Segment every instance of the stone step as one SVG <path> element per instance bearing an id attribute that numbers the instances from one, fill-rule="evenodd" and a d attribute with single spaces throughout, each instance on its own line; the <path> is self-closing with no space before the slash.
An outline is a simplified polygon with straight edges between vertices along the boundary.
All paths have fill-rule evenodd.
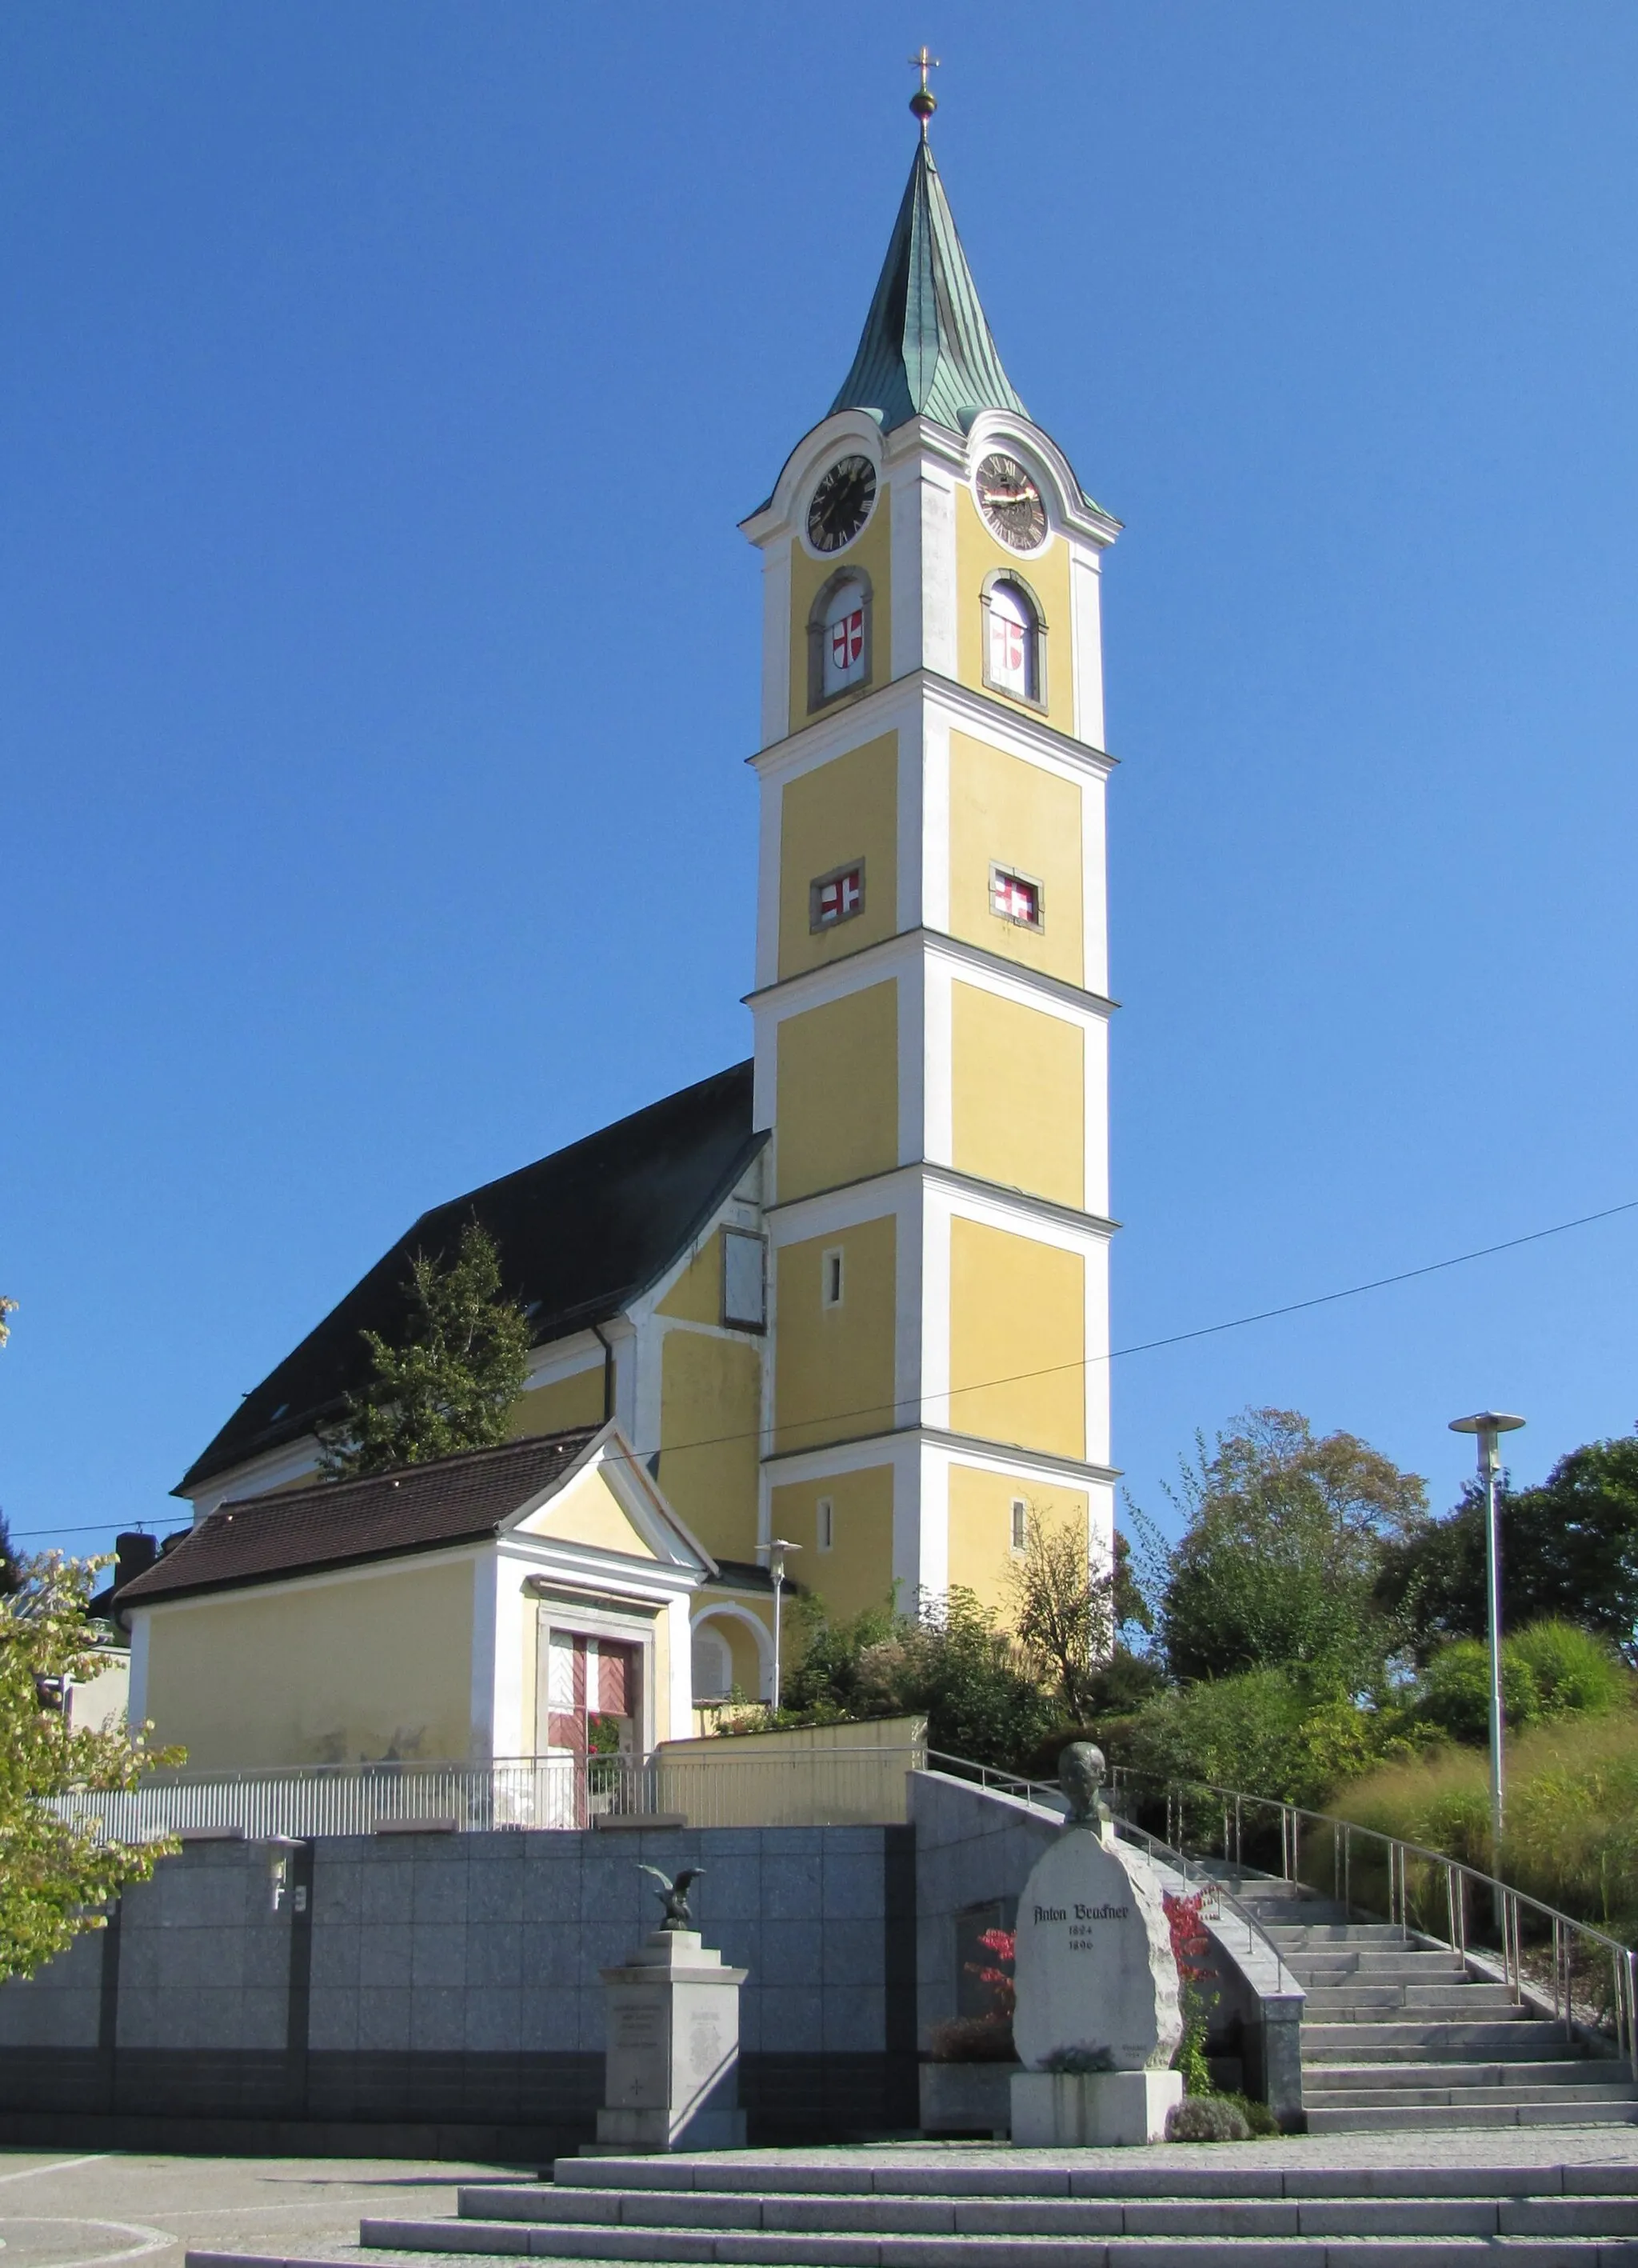
<path id="1" fill-rule="evenodd" d="M 1318 2235 L 1638 2235 L 1638 2197 L 1318 2198 L 1309 2199 L 1196 2198 L 997 2199 L 870 2195 L 853 2198 L 542 2189 L 502 2193 L 510 2209 L 492 2205 L 487 2218 L 467 2205 L 486 2192 L 461 2192 L 466 2224 L 492 2231 L 501 2224 L 738 2230 L 760 2228 L 785 2233 L 1061 2235 L 1212 2235 L 1228 2237 Z M 370 2230 L 409 2224 L 370 2222 Z M 1157 2191 L 1167 2177 L 1151 2176 Z"/>
<path id="2" fill-rule="evenodd" d="M 1310 1988 L 1336 1987 L 1355 1982 L 1371 1986 L 1438 1983 L 1458 1987 L 1469 1982 L 1464 1967 L 1454 1956 L 1397 1955 L 1385 1949 L 1381 1953 L 1340 1957 L 1327 1953 L 1291 1952 L 1282 1956 L 1301 1983 Z"/>
<path id="3" fill-rule="evenodd" d="M 1363 2061 L 1304 2062 L 1304 2100 L 1308 2102 L 1338 2088 L 1418 2087 L 1460 2088 L 1484 2087 L 1520 2088 L 1576 2086 L 1607 2089 L 1631 2085 L 1620 2066 L 1608 2067 L 1584 2056 L 1548 2062 L 1526 2060 L 1478 2062 L 1407 2061 L 1397 2063 Z"/>
<path id="4" fill-rule="evenodd" d="M 1442 2107 L 1436 2119 L 1426 2107 L 1396 2102 L 1392 2105 L 1340 2107 L 1327 2102 L 1307 2111 L 1307 2124 L 1310 2134 L 1364 2133 L 1436 2127 L 1442 2130 L 1518 2126 L 1522 2127 L 1624 2125 L 1638 2122 L 1638 2102 L 1630 2097 L 1593 2103 L 1551 2099 L 1539 2094 L 1528 2102 L 1509 2104 L 1485 2100 Z"/>
<path id="5" fill-rule="evenodd" d="M 1352 2220 L 1360 2205 L 1344 2207 L 1348 2219 L 1324 2234 L 1300 2235 L 1284 2228 L 1265 2235 L 1252 2222 L 1240 2235 L 1227 2235 L 1223 2219 L 1233 2207 L 1206 2205 L 1191 2229 L 1043 2236 L 999 2231 L 924 2235 L 881 2232 L 862 2237 L 823 2230 L 804 2233 L 758 2227 L 711 2230 L 654 2226 L 468 2224 L 395 2221 L 365 2222 L 360 2244 L 397 2251 L 468 2252 L 497 2249 L 560 2259 L 761 2264 L 761 2268 L 1109 2268 L 1126 2259 L 1153 2268 L 1200 2268 L 1230 2257 L 1248 2268 L 1281 2268 L 1294 2257 L 1326 2268 L 1369 2260 L 1380 2268 L 1454 2260 L 1481 2250 L 1504 2252 L 1513 2268 L 1564 2268 L 1567 2263 L 1595 2268 L 1638 2268 L 1638 2238 L 1428 2231 L 1359 2235 Z M 201 2255 L 189 2255 L 192 2268 L 206 2268 Z"/>
<path id="6" fill-rule="evenodd" d="M 1287 1947 L 1408 1947 L 1410 1940 L 1401 1926 L 1392 1924 L 1286 1924 L 1272 1919 L 1263 1922 L 1267 1935 L 1283 1952 Z"/>
<path id="7" fill-rule="evenodd" d="M 1546 2043 L 1556 2037 L 1552 2029 L 1536 2019 L 1520 2017 L 1509 2020 L 1457 2021 L 1386 2020 L 1361 2024 L 1351 2021 L 1304 2021 L 1301 2028 L 1303 2060 L 1399 2060 L 1407 2057 L 1467 2061 L 1492 2058 L 1539 2059 Z"/>
<path id="8" fill-rule="evenodd" d="M 1377 2014 L 1400 2010 L 1447 2010 L 1451 2012 L 1513 2009 L 1518 2007 L 1505 1984 L 1432 1980 L 1426 1984 L 1385 1984 L 1362 1980 L 1338 1986 L 1318 1986 L 1308 1990 L 1305 2017 L 1311 2010 L 1314 2018 L 1335 2017 L 1344 2009 L 1358 2009 L 1368 2021 Z"/>
<path id="9" fill-rule="evenodd" d="M 1032 2154 L 954 2153 L 937 2148 L 912 2157 L 873 2150 L 846 2153 L 749 2152 L 556 2160 L 554 2183 L 467 2184 L 459 2194 L 479 2201 L 503 2192 L 527 2198 L 562 2190 L 856 2197 L 1009 2198 L 1155 2198 L 1163 2184 L 1167 2197 L 1271 2198 L 1583 2196 L 1638 2199 L 1638 2163 L 1554 2164 L 1317 2165 L 1292 2161 L 1273 2144 L 1250 2159 L 1224 2164 L 1208 2148 L 1169 2150 L 1162 2174 L 1151 2158 L 1117 2151 L 1067 2153 L 1047 2161 Z"/>
<path id="10" fill-rule="evenodd" d="M 562 2261 L 634 2261 L 736 2264 L 736 2268 L 1222 2268 L 1226 2261 L 1245 2268 L 1465 2268 L 1480 2254 L 1509 2268 L 1638 2268 L 1638 2241 L 1619 2238 L 1460 2236 L 1242 2238 L 1140 2236 L 1098 2240 L 973 2235 L 951 2238 L 775 2235 L 761 2231 L 711 2235 L 684 2232 L 596 2230 L 535 2232 L 530 2251 Z M 255 2256 L 189 2250 L 187 2268 L 370 2268 L 372 2251 L 338 2251 L 329 2254 Z"/>
<path id="11" fill-rule="evenodd" d="M 1628 2086 L 1573 2085 L 1546 2088 L 1539 2085 L 1464 2087 L 1460 2083 L 1402 2084 L 1395 2080 L 1353 2088 L 1326 2090 L 1305 2101 L 1306 2107 L 1336 2110 L 1407 2106 L 1509 2107 L 1530 2103 L 1554 2109 L 1563 2105 L 1619 2108 L 1624 2105 L 1629 2117 L 1638 2117 L 1638 2095 Z"/>

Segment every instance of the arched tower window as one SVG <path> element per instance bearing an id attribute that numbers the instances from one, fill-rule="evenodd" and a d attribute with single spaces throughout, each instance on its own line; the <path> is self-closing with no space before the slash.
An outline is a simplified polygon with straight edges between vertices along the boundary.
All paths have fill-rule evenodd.
<path id="1" fill-rule="evenodd" d="M 810 615 L 810 709 L 817 709 L 837 696 L 870 682 L 872 663 L 870 579 L 857 567 L 840 571 L 821 586 Z"/>
<path id="2" fill-rule="evenodd" d="M 1041 708 L 1046 706 L 1045 617 L 1032 591 L 1021 577 L 1008 571 L 988 578 L 983 591 L 983 676 L 986 686 Z"/>

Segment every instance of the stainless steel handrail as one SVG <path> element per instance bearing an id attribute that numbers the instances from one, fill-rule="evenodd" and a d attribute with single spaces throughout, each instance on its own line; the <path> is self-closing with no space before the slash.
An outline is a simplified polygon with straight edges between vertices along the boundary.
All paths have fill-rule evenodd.
<path id="1" fill-rule="evenodd" d="M 1066 1806 L 1056 1783 L 1029 1779 L 929 1749 L 927 1753 L 929 1764 L 953 1765 L 987 1787 L 994 1784 L 1004 1793 L 1024 1790 L 1025 1800 L 1061 1815 Z M 1118 1833 L 1143 1845 L 1150 1857 L 1161 1856 L 1180 1874 L 1187 1893 L 1191 1881 L 1191 1865 L 1197 1866 L 1182 1849 L 1165 1843 L 1134 1822 L 1116 1814 L 1113 1819 Z M 1201 1884 L 1230 1906 L 1252 1936 L 1260 1940 L 1271 1957 L 1282 1969 L 1284 1965 L 1264 1925 L 1216 1876 L 1200 1874 Z"/>
<path id="2" fill-rule="evenodd" d="M 1575 1938 L 1588 1940 L 1610 1958 L 1615 2047 L 1638 2085 L 1638 1952 L 1608 1934 L 1456 1858 L 1331 1814 L 1201 1780 L 1170 1781 L 1124 1767 L 1112 1769 L 1112 1788 L 1146 1783 L 1164 1792 L 1168 1834 L 1181 1832 L 1188 1797 L 1208 1796 L 1222 1811 L 1224 1863 L 1243 1864 L 1245 1814 L 1248 1808 L 1279 1814 L 1281 1880 L 1299 1882 L 1304 1822 L 1331 1831 L 1334 1897 L 1351 1911 L 1354 1838 L 1384 1847 L 1387 1881 L 1387 1920 L 1411 1927 L 1408 1861 L 1443 1872 L 1447 1936 L 1427 1927 L 1425 1916 L 1414 1923 L 1417 1932 L 1479 1965 L 1484 1957 L 1468 1945 L 1468 1895 L 1488 1893 L 1496 1918 L 1502 1979 L 1520 2006 L 1525 1987 L 1521 1923 L 1525 1911 L 1539 1918 L 1550 1942 L 1552 2014 L 1568 2038 L 1574 2035 L 1573 1949 Z"/>

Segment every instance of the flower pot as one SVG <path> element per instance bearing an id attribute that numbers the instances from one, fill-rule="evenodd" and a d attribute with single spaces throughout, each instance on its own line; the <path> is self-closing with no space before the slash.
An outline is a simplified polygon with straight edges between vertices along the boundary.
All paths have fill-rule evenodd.
<path id="1" fill-rule="evenodd" d="M 1011 2062 L 923 2063 L 920 2066 L 920 2126 L 923 2135 L 976 2135 L 1003 2140 L 1010 2132 L 1010 2080 L 1020 2066 Z"/>

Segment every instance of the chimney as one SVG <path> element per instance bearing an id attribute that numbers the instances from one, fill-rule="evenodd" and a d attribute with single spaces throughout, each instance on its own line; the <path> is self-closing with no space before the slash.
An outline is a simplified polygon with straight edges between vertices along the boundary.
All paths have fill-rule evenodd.
<path id="1" fill-rule="evenodd" d="M 127 1532 L 117 1535 L 114 1587 L 116 1593 L 153 1565 L 158 1555 L 158 1542 L 148 1534 Z"/>

